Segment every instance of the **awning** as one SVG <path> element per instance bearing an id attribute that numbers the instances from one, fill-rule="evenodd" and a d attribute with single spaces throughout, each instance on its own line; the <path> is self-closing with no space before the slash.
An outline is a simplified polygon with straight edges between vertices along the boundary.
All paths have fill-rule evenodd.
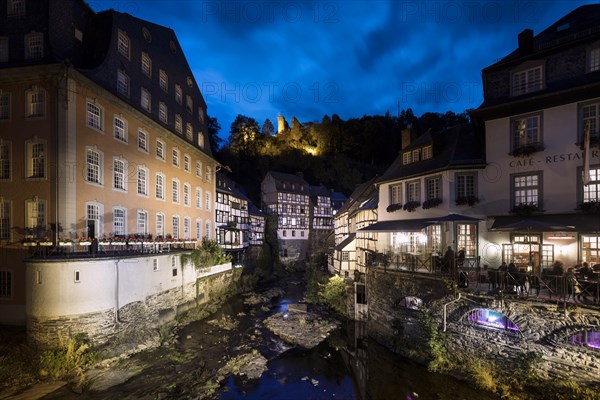
<path id="1" fill-rule="evenodd" d="M 428 219 L 428 221 L 432 223 L 453 222 L 471 222 L 480 221 L 481 219 L 473 217 L 458 214 L 452 213 L 445 216 L 444 216 L 433 218 Z"/>
<path id="2" fill-rule="evenodd" d="M 495 216 L 490 230 L 495 231 L 546 232 L 553 231 L 571 231 L 575 230 L 581 232 L 600 232 L 600 216 L 592 214 L 555 214 L 523 216 L 518 216 L 514 215 L 508 216 Z"/>
<path id="3" fill-rule="evenodd" d="M 406 219 L 404 220 L 380 221 L 364 228 L 358 230 L 360 231 L 377 232 L 417 232 L 432 224 L 428 219 Z"/>
<path id="4" fill-rule="evenodd" d="M 348 238 L 344 239 L 341 243 L 336 246 L 335 246 L 334 250 L 339 251 L 343 251 L 345 248 L 347 246 L 355 240 L 357 234 L 353 233 L 349 235 Z"/>

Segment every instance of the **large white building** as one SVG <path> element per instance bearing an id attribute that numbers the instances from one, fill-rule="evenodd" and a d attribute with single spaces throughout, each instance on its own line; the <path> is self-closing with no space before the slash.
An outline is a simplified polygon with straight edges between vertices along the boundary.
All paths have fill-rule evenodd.
<path id="1" fill-rule="evenodd" d="M 480 202 L 477 209 L 490 218 L 490 231 L 486 236 L 488 253 L 482 255 L 493 262 L 515 262 L 518 266 L 532 270 L 550 266 L 557 258 L 569 267 L 584 261 L 600 263 L 600 149 L 600 4 L 579 7 L 537 35 L 527 28 L 518 37 L 518 49 L 483 70 L 484 102 L 472 115 L 485 132 L 487 166 L 480 181 Z M 589 165 L 589 183 L 582 180 L 585 151 Z M 590 147 L 584 150 L 585 126 L 589 127 Z"/>

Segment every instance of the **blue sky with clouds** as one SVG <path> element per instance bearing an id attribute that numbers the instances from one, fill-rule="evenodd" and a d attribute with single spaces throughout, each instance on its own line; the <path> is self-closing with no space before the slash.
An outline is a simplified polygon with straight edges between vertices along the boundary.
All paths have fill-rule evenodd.
<path id="1" fill-rule="evenodd" d="M 366 115 L 383 115 L 387 110 L 394 114 L 400 109 L 412 108 L 416 115 L 429 111 L 440 112 L 451 111 L 458 112 L 477 107 L 482 101 L 481 70 L 517 48 L 517 34 L 529 27 L 537 34 L 578 6 L 598 2 L 576 0 L 468 1 L 336 0 L 303 1 L 289 0 L 224 1 L 206 0 L 89 0 L 89 4 L 96 12 L 111 8 L 174 29 L 208 105 L 208 114 L 217 118 L 222 127 L 221 136 L 228 137 L 230 124 L 238 113 L 253 117 L 261 124 L 267 117 L 275 123 L 278 114 L 284 115 L 289 122 L 294 115 L 301 121 L 320 121 L 324 114 L 337 114 L 344 119 Z"/>

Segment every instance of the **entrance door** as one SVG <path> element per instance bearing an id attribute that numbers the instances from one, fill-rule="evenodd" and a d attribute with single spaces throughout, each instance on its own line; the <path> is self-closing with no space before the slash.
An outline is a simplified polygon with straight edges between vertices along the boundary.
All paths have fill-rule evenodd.
<path id="1" fill-rule="evenodd" d="M 87 236 L 91 239 L 92 239 L 96 238 L 96 220 L 87 220 Z"/>

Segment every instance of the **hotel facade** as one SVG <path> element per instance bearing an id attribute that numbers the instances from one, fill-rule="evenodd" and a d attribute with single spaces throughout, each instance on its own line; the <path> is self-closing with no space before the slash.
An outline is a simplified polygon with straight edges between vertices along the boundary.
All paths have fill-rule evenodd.
<path id="1" fill-rule="evenodd" d="M 0 260 L 0 323 L 25 324 L 27 314 L 31 319 L 31 292 L 35 293 L 35 284 L 26 288 L 26 267 L 23 259 L 32 254 L 76 253 L 80 246 L 99 243 L 92 251 L 101 251 L 103 244 L 127 240 L 162 241 L 185 241 L 194 245 L 203 238 L 214 239 L 215 172 L 219 166 L 211 154 L 207 135 L 206 104 L 173 30 L 112 10 L 96 13 L 82 1 L 7 1 L 0 12 L 0 245 L 2 249 Z M 42 277 L 51 271 L 38 269 L 28 277 L 45 283 Z"/>

